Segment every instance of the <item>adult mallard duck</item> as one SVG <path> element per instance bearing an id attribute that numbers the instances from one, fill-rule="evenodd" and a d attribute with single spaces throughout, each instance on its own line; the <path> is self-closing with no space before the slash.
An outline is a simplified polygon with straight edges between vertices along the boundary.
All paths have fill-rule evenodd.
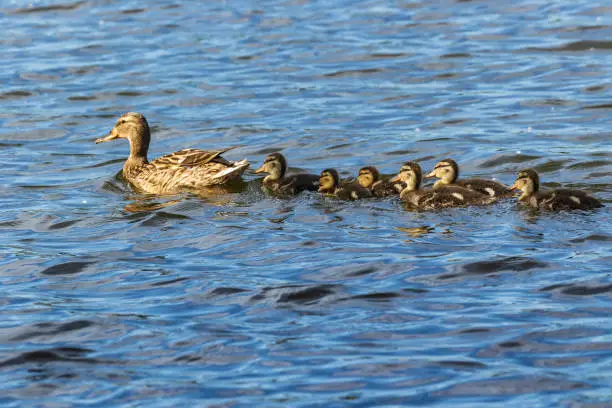
<path id="1" fill-rule="evenodd" d="M 392 182 L 399 181 L 404 182 L 406 186 L 400 195 L 400 199 L 405 202 L 411 207 L 424 210 L 464 206 L 469 205 L 485 205 L 490 204 L 496 200 L 494 197 L 488 196 L 471 190 L 458 187 L 443 187 L 435 189 L 425 190 L 421 190 L 420 187 L 422 180 L 422 171 L 420 165 L 414 162 L 407 162 L 402 166 L 398 175 L 391 179 Z"/>
<path id="2" fill-rule="evenodd" d="M 527 169 L 519 172 L 515 183 L 511 186 L 511 190 L 521 190 L 522 192 L 518 200 L 531 207 L 549 210 L 573 210 L 578 209 L 587 210 L 604 206 L 600 201 L 584 192 L 579 190 L 561 189 L 546 191 L 539 191 L 539 176 L 535 170 Z"/>
<path id="3" fill-rule="evenodd" d="M 373 196 L 371 191 L 358 183 L 353 182 L 341 185 L 338 173 L 335 169 L 326 169 L 321 172 L 319 181 L 320 185 L 318 191 L 327 195 L 333 195 L 341 199 L 348 200 L 355 200 L 363 198 L 368 198 Z"/>
<path id="4" fill-rule="evenodd" d="M 302 191 L 317 191 L 319 186 L 319 176 L 314 174 L 298 174 L 287 176 L 285 174 L 287 170 L 287 162 L 284 156 L 279 153 L 272 153 L 266 157 L 262 166 L 255 171 L 255 173 L 265 173 L 269 174 L 263 179 L 263 185 L 275 193 L 284 194 L 296 194 Z"/>
<path id="5" fill-rule="evenodd" d="M 380 174 L 376 167 L 372 166 L 367 166 L 360 169 L 357 180 L 360 185 L 371 190 L 372 194 L 377 197 L 385 197 L 399 194 L 405 187 L 404 183 L 398 180 L 394 183 L 387 179 L 380 180 Z"/>
<path id="6" fill-rule="evenodd" d="M 196 149 L 184 149 L 161 157 L 149 162 L 147 158 L 147 154 L 150 142 L 150 131 L 147 121 L 144 116 L 138 113 L 129 112 L 120 117 L 113 128 L 107 136 L 96 140 L 96 144 L 110 141 L 119 138 L 129 139 L 130 147 L 130 154 L 123 167 L 123 177 L 138 189 L 148 193 L 161 194 L 172 194 L 184 190 L 197 190 L 214 185 L 224 184 L 231 180 L 239 177 L 249 165 L 246 159 L 236 162 L 231 162 L 222 158 L 221 154 L 236 147 L 215 151 L 207 151 Z"/>
<path id="7" fill-rule="evenodd" d="M 425 176 L 425 178 L 431 178 L 436 177 L 440 179 L 434 185 L 434 189 L 451 185 L 455 185 L 479 192 L 494 197 L 510 197 L 512 194 L 508 187 L 501 183 L 491 180 L 473 178 L 471 179 L 458 180 L 459 172 L 459 168 L 457 164 L 454 160 L 449 158 L 441 161 L 437 163 L 432 171 Z"/>

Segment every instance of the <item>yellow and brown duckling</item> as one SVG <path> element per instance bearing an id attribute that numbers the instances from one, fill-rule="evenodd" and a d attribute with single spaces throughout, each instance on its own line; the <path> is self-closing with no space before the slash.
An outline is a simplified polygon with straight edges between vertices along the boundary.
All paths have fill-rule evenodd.
<path id="1" fill-rule="evenodd" d="M 584 192 L 579 190 L 559 189 L 544 191 L 539 191 L 539 176 L 535 170 L 527 169 L 519 172 L 515 183 L 511 186 L 511 190 L 519 190 L 523 191 L 518 200 L 531 207 L 549 210 L 573 210 L 578 209 L 587 210 L 602 207 L 603 205 L 600 201 Z"/>
<path id="2" fill-rule="evenodd" d="M 460 207 L 470 205 L 485 205 L 493 203 L 496 199 L 492 197 L 467 189 L 459 187 L 443 187 L 435 189 L 423 190 L 420 187 L 422 180 L 422 171 L 420 165 L 414 162 L 407 162 L 402 166 L 398 175 L 391 179 L 391 181 L 400 181 L 404 182 L 406 186 L 400 195 L 400 199 L 413 208 L 426 210 L 433 209 L 456 207 Z"/>
<path id="3" fill-rule="evenodd" d="M 318 191 L 327 195 L 333 195 L 341 199 L 348 200 L 355 200 L 364 198 L 368 198 L 373 196 L 372 192 L 358 183 L 354 182 L 341 185 L 338 173 L 335 169 L 326 169 L 321 172 L 319 180 L 320 184 Z"/>
<path id="4" fill-rule="evenodd" d="M 286 176 L 287 166 L 287 162 L 284 156 L 279 153 L 272 153 L 267 156 L 262 166 L 255 171 L 255 173 L 265 173 L 269 174 L 263 179 L 263 185 L 275 193 L 286 194 L 296 194 L 303 191 L 317 191 L 319 187 L 319 176 L 314 174 L 298 174 Z"/>
<path id="5" fill-rule="evenodd" d="M 123 177 L 139 190 L 149 193 L 160 194 L 172 194 L 185 190 L 198 190 L 215 185 L 224 184 L 235 178 L 239 178 L 249 165 L 246 159 L 236 162 L 231 162 L 222 158 L 221 154 L 236 147 L 213 151 L 207 151 L 196 149 L 184 149 L 161 157 L 149 162 L 147 156 L 150 140 L 150 131 L 147 121 L 144 116 L 138 113 L 130 112 L 120 117 L 113 128 L 107 136 L 96 140 L 96 144 L 106 142 L 120 138 L 128 139 L 130 146 L 130 154 L 123 167 Z"/>
<path id="6" fill-rule="evenodd" d="M 397 195 L 405 188 L 405 184 L 400 181 L 392 182 L 388 179 L 380 180 L 380 174 L 377 168 L 373 166 L 367 166 L 360 169 L 357 180 L 360 185 L 371 190 L 372 194 L 377 197 L 384 197 Z"/>
<path id="7" fill-rule="evenodd" d="M 432 171 L 425 176 L 425 178 L 438 178 L 433 187 L 435 189 L 442 187 L 452 186 L 457 186 L 469 189 L 487 195 L 494 197 L 510 197 L 512 194 L 508 187 L 501 183 L 491 180 L 474 178 L 468 179 L 458 180 L 459 172 L 459 168 L 457 164 L 454 160 L 449 158 L 441 161 L 437 163 Z"/>

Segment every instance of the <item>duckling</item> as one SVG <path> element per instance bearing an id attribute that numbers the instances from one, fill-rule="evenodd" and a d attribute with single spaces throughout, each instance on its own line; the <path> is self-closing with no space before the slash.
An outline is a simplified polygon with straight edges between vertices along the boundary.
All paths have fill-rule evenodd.
<path id="1" fill-rule="evenodd" d="M 584 192 L 579 190 L 561 189 L 546 191 L 539 191 L 539 175 L 532 169 L 526 169 L 519 172 L 515 183 L 511 186 L 510 190 L 521 190 L 522 192 L 519 198 L 520 201 L 531 207 L 554 211 L 559 210 L 569 210 L 580 209 L 585 210 L 603 207 L 603 204 L 595 198 L 588 195 Z"/>
<path id="2" fill-rule="evenodd" d="M 285 176 L 287 169 L 287 162 L 284 156 L 279 153 L 272 153 L 267 156 L 262 165 L 254 173 L 269 173 L 263 180 L 263 185 L 272 191 L 276 193 L 293 195 L 303 191 L 317 191 L 319 186 L 319 176 L 312 174 L 298 174 Z"/>
<path id="3" fill-rule="evenodd" d="M 320 192 L 327 195 L 334 195 L 340 199 L 349 200 L 355 200 L 363 198 L 368 198 L 373 196 L 371 191 L 358 183 L 353 182 L 351 183 L 340 185 L 338 172 L 334 169 L 326 169 L 321 172 L 319 182 L 320 180 L 320 186 L 318 190 Z"/>
<path id="4" fill-rule="evenodd" d="M 184 149 L 161 157 L 149 162 L 147 156 L 150 140 L 150 132 L 147 120 L 139 113 L 129 112 L 120 117 L 113 128 L 107 136 L 96 139 L 96 144 L 106 142 L 120 138 L 128 139 L 130 146 L 130 154 L 123 167 L 123 177 L 140 191 L 156 194 L 173 194 L 183 190 L 196 190 L 215 185 L 224 184 L 234 179 L 239 178 L 249 165 L 246 159 L 236 162 L 231 162 L 222 158 L 221 154 L 235 148 L 231 147 L 215 151 L 207 151 L 196 149 Z"/>
<path id="5" fill-rule="evenodd" d="M 371 190 L 374 196 L 379 197 L 385 197 L 393 195 L 397 195 L 405 188 L 405 184 L 400 181 L 393 183 L 389 179 L 380 180 L 380 174 L 376 167 L 372 166 L 367 166 L 360 169 L 357 180 L 360 185 Z"/>
<path id="6" fill-rule="evenodd" d="M 420 165 L 414 162 L 406 162 L 401 168 L 399 174 L 390 180 L 393 182 L 398 181 L 404 182 L 406 186 L 400 195 L 400 199 L 412 207 L 419 209 L 433 209 L 455 207 L 470 205 L 483 205 L 490 204 L 497 199 L 474 191 L 457 187 L 443 187 L 435 189 L 425 190 L 421 190 L 420 187 L 422 180 L 422 171 Z"/>
<path id="7" fill-rule="evenodd" d="M 510 197 L 512 194 L 508 187 L 501 183 L 491 180 L 472 178 L 474 179 L 457 180 L 459 173 L 459 169 L 457 164 L 454 160 L 449 158 L 438 162 L 430 173 L 425 176 L 425 178 L 431 178 L 436 177 L 440 179 L 434 185 L 434 189 L 444 186 L 455 185 L 479 192 L 483 194 L 495 197 Z"/>

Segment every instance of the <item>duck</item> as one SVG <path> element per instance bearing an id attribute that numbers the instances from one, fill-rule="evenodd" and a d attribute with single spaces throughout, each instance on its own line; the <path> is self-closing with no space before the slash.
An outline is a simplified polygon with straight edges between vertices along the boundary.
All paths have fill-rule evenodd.
<path id="1" fill-rule="evenodd" d="M 389 181 L 393 182 L 402 181 L 406 186 L 400 194 L 400 199 L 410 207 L 422 210 L 426 210 L 455 207 L 461 207 L 469 205 L 486 205 L 495 202 L 496 198 L 476 192 L 471 190 L 458 187 L 443 187 L 435 189 L 422 190 L 420 188 L 422 180 L 422 169 L 418 163 L 409 161 L 403 164 L 398 174 Z"/>
<path id="2" fill-rule="evenodd" d="M 265 173 L 269 174 L 263 180 L 263 185 L 274 193 L 295 195 L 303 191 L 317 191 L 319 187 L 319 176 L 315 174 L 298 174 L 286 176 L 287 167 L 287 159 L 280 153 L 276 152 L 268 155 L 265 159 L 261 167 L 254 171 L 256 174 Z"/>
<path id="3" fill-rule="evenodd" d="M 332 195 L 344 200 L 356 200 L 364 198 L 368 198 L 373 196 L 372 192 L 367 188 L 356 182 L 347 183 L 341 185 L 338 173 L 335 169 L 330 168 L 322 171 L 319 180 L 320 184 L 318 191 L 326 195 Z"/>
<path id="4" fill-rule="evenodd" d="M 405 188 L 405 184 L 400 181 L 393 183 L 388 179 L 380 180 L 380 174 L 377 168 L 373 166 L 367 166 L 360 169 L 358 175 L 357 180 L 360 185 L 371 190 L 372 194 L 377 197 L 384 197 L 397 195 Z"/>
<path id="5" fill-rule="evenodd" d="M 459 172 L 459 168 L 457 164 L 453 159 L 448 158 L 438 162 L 432 171 L 425 176 L 425 178 L 432 178 L 436 177 L 440 179 L 435 182 L 433 188 L 435 189 L 452 185 L 462 187 L 494 197 L 511 197 L 512 193 L 506 185 L 493 180 L 482 179 L 474 178 L 462 180 L 458 180 Z"/>
<path id="6" fill-rule="evenodd" d="M 122 172 L 124 179 L 133 185 L 136 189 L 146 193 L 159 194 L 174 194 L 186 190 L 200 190 L 207 187 L 224 184 L 240 177 L 249 165 L 246 159 L 234 163 L 225 159 L 220 155 L 239 146 L 234 146 L 219 150 L 209 151 L 197 149 L 184 149 L 158 158 L 152 161 L 147 160 L 147 155 L 151 138 L 149 125 L 146 119 L 141 113 L 129 112 L 121 116 L 107 136 L 96 139 L 95 144 L 103 143 L 122 138 L 128 140 L 130 145 L 130 154 L 123 167 Z"/>
<path id="7" fill-rule="evenodd" d="M 536 208 L 555 211 L 562 210 L 588 210 L 603 207 L 603 205 L 600 201 L 584 192 L 579 190 L 563 189 L 559 189 L 544 191 L 539 191 L 540 181 L 538 173 L 532 169 L 526 169 L 519 172 L 516 180 L 510 189 L 514 191 L 519 190 L 523 192 L 517 200 L 531 207 Z"/>

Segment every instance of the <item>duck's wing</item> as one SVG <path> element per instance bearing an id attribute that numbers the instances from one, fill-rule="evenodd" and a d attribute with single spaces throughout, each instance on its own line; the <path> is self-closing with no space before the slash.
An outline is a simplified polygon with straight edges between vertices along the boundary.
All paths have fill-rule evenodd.
<path id="1" fill-rule="evenodd" d="M 405 187 L 405 183 L 400 181 L 396 182 L 392 182 L 387 179 L 381 180 L 373 184 L 371 189 L 374 195 L 378 197 L 385 197 L 393 195 L 398 195 Z"/>
<path id="2" fill-rule="evenodd" d="M 457 185 L 476 191 L 486 195 L 493 196 L 507 196 L 512 194 L 508 187 L 503 184 L 493 180 L 481 179 L 463 179 L 456 182 Z"/>
<path id="3" fill-rule="evenodd" d="M 599 208 L 603 205 L 596 198 L 592 197 L 581 191 L 577 190 L 554 190 L 538 194 L 536 199 L 539 207 L 548 210 L 566 210 Z"/>
<path id="4" fill-rule="evenodd" d="M 319 176 L 312 174 L 297 174 L 286 177 L 281 183 L 280 189 L 285 190 L 294 194 L 298 193 L 302 191 L 317 191 L 320 185 L 319 180 Z"/>
<path id="5" fill-rule="evenodd" d="M 372 192 L 368 189 L 363 187 L 358 183 L 354 182 L 355 183 L 346 184 L 340 187 L 336 192 L 336 196 L 341 199 L 346 200 L 355 200 L 364 198 L 368 198 L 373 196 Z"/>
<path id="6" fill-rule="evenodd" d="M 233 146 L 225 149 L 213 151 L 208 151 L 197 149 L 184 149 L 161 157 L 155 160 L 151 163 L 158 167 L 192 167 L 201 166 L 210 163 L 218 163 L 229 167 L 234 163 L 224 159 L 220 155 L 239 146 Z"/>

